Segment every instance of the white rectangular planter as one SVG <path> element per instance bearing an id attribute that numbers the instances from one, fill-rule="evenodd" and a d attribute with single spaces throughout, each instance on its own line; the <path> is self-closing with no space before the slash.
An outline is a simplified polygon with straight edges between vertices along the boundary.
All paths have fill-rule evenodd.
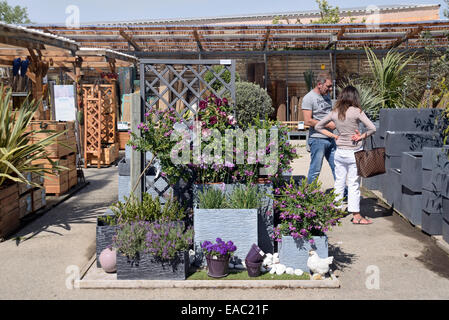
<path id="1" fill-rule="evenodd" d="M 282 236 L 282 242 L 279 243 L 279 255 L 280 263 L 286 266 L 295 269 L 300 269 L 306 272 L 311 272 L 307 266 L 307 261 L 309 257 L 309 250 L 315 250 L 320 258 L 328 258 L 328 240 L 327 236 L 317 237 L 313 237 L 314 242 L 313 246 L 308 240 L 295 239 L 290 236 Z"/>
<path id="2" fill-rule="evenodd" d="M 234 243 L 237 248 L 232 260 L 238 263 L 244 261 L 253 243 L 258 244 L 258 209 L 194 209 L 194 234 L 195 250 L 197 258 L 197 263 L 205 263 L 203 257 L 200 244 L 205 241 L 209 241 L 214 242 L 217 237 L 226 242 L 230 240 Z"/>

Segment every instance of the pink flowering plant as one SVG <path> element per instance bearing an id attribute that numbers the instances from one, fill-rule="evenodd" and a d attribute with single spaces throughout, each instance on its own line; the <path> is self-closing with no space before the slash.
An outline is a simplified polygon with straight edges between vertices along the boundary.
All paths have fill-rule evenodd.
<path id="1" fill-rule="evenodd" d="M 232 256 L 233 254 L 237 249 L 237 248 L 232 241 L 228 241 L 226 242 L 224 241 L 220 238 L 216 238 L 216 243 L 213 243 L 209 241 L 205 241 L 200 245 L 202 249 L 205 256 L 214 256 L 218 257 L 225 256 Z"/>
<path id="2" fill-rule="evenodd" d="M 341 208 L 341 202 L 335 200 L 336 196 L 333 190 L 329 192 L 325 192 L 321 191 L 321 185 L 317 180 L 310 184 L 304 179 L 301 184 L 297 185 L 292 181 L 286 184 L 283 187 L 274 189 L 274 204 L 279 212 L 280 223 L 274 230 L 273 237 L 276 241 L 281 242 L 282 236 L 291 236 L 295 239 L 302 239 L 307 240 L 313 244 L 313 236 L 324 236 L 333 226 L 340 225 L 341 221 L 344 216 L 344 212 Z"/>

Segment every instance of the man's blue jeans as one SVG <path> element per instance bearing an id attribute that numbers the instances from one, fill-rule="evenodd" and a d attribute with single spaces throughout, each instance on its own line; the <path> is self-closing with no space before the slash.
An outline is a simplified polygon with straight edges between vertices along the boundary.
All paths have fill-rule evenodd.
<path id="1" fill-rule="evenodd" d="M 336 144 L 334 139 L 328 138 L 317 138 L 309 137 L 308 142 L 310 147 L 311 159 L 310 166 L 308 174 L 308 183 L 312 182 L 319 176 L 322 166 L 324 156 L 329 164 L 332 171 L 333 176 L 335 181 L 335 171 L 334 156 L 336 149 Z"/>

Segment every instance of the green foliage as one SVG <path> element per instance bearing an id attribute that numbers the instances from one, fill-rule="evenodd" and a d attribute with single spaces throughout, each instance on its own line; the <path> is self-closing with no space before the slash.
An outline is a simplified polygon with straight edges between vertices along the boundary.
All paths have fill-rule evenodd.
<path id="1" fill-rule="evenodd" d="M 316 85 L 316 78 L 313 71 L 311 70 L 310 70 L 303 73 L 304 79 L 306 83 L 307 87 L 307 91 L 311 91 Z"/>
<path id="2" fill-rule="evenodd" d="M 262 195 L 259 193 L 257 185 L 249 185 L 245 186 L 239 186 L 233 189 L 233 190 L 229 196 L 227 202 L 227 207 L 233 209 L 252 209 L 259 208 L 262 200 Z"/>
<path id="3" fill-rule="evenodd" d="M 248 124 L 252 123 L 253 119 L 257 117 L 265 117 L 265 115 L 270 115 L 275 111 L 272 105 L 272 101 L 266 90 L 254 83 L 248 82 L 240 82 L 236 84 L 236 103 L 235 105 L 237 120 L 239 124 L 243 129 L 248 127 Z"/>
<path id="4" fill-rule="evenodd" d="M 113 247 L 117 249 L 118 252 L 126 256 L 131 259 L 137 257 L 139 253 L 143 252 L 146 248 L 146 238 L 149 222 L 139 221 L 137 222 L 127 223 L 119 226 L 116 234 L 113 238 Z"/>
<path id="5" fill-rule="evenodd" d="M 354 86 L 358 90 L 360 97 L 361 106 L 363 110 L 372 121 L 377 120 L 379 115 L 379 111 L 382 106 L 382 99 L 375 90 L 372 86 L 365 82 L 357 79 L 348 79 L 350 80 L 343 81 L 339 87 L 340 91 L 349 85 Z"/>
<path id="6" fill-rule="evenodd" d="M 314 21 L 311 23 L 318 24 L 338 24 L 341 20 L 339 14 L 339 8 L 338 6 L 334 7 L 330 6 L 327 0 L 315 0 L 318 5 L 320 12 L 321 17 L 318 21 Z"/>
<path id="7" fill-rule="evenodd" d="M 215 80 L 211 86 L 218 94 L 223 87 L 223 83 L 217 78 L 214 75 L 211 71 L 207 71 L 204 77 L 204 80 L 208 83 L 209 83 L 215 79 Z M 231 72 L 227 69 L 221 74 L 220 78 L 227 84 L 231 82 Z M 212 70 L 218 75 L 223 70 L 224 66 L 222 65 L 217 65 L 212 67 Z M 240 80 L 240 76 L 236 71 L 235 76 L 235 82 L 239 82 Z"/>
<path id="8" fill-rule="evenodd" d="M 297 185 L 292 181 L 286 184 L 281 188 L 275 188 L 274 205 L 280 212 L 280 224 L 275 228 L 273 238 L 277 241 L 281 241 L 282 235 L 291 236 L 296 239 L 302 239 L 312 241 L 312 236 L 322 236 L 334 226 L 340 224 L 340 220 L 344 215 L 344 211 L 340 209 L 341 203 L 336 201 L 336 196 L 333 190 L 327 193 L 321 191 L 321 185 L 317 179 L 313 182 L 309 184 L 305 178 L 301 184 Z"/>
<path id="9" fill-rule="evenodd" d="M 279 16 L 275 16 L 273 20 L 272 19 L 272 24 L 280 24 L 280 17 Z"/>
<path id="10" fill-rule="evenodd" d="M 226 197 L 224 191 L 224 190 L 208 186 L 205 186 L 204 190 L 203 190 L 198 193 L 199 207 L 201 209 L 222 209 L 227 207 L 226 204 Z"/>
<path id="11" fill-rule="evenodd" d="M 22 7 L 18 5 L 13 7 L 9 5 L 8 5 L 7 1 L 0 1 L 0 21 L 11 24 L 18 24 L 29 23 L 31 22 L 28 17 L 27 9 L 26 7 Z"/>
<path id="12" fill-rule="evenodd" d="M 11 97 L 12 91 L 1 86 L 0 89 L 0 186 L 7 180 L 29 184 L 36 187 L 40 187 L 38 184 L 29 182 L 23 174 L 32 172 L 41 176 L 68 169 L 62 166 L 58 166 L 56 162 L 49 158 L 45 148 L 56 143 L 56 138 L 67 132 L 56 132 L 49 130 L 34 130 L 27 132 L 31 121 L 40 104 L 26 99 L 23 103 L 18 111 L 14 112 L 11 109 L 12 101 Z M 32 165 L 34 160 L 47 159 L 52 165 L 52 169 L 45 169 L 38 165 Z M 30 143 L 32 136 L 43 133 L 48 134 L 46 138 Z"/>
<path id="13" fill-rule="evenodd" d="M 117 202 L 110 207 L 114 214 L 113 216 L 108 216 L 103 218 L 104 221 L 111 225 L 129 223 L 137 221 L 150 221 L 163 220 L 172 221 L 185 218 L 185 209 L 181 207 L 178 201 L 172 196 L 167 199 L 165 205 L 161 205 L 159 198 L 153 198 L 149 193 L 144 193 L 142 202 L 139 201 L 135 195 L 131 194 L 130 198 L 124 197 L 126 202 Z"/>

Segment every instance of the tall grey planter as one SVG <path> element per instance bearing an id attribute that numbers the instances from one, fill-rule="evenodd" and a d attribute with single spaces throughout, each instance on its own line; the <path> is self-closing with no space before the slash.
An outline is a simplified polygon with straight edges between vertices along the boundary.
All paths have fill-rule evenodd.
<path id="1" fill-rule="evenodd" d="M 117 252 L 117 280 L 185 280 L 190 266 L 188 251 L 183 251 L 178 253 L 176 257 L 169 261 L 163 261 L 147 253 L 140 253 L 137 258 L 131 259 Z"/>
<path id="2" fill-rule="evenodd" d="M 308 242 L 310 241 L 299 239 L 295 239 L 290 236 L 282 236 L 282 240 L 279 244 L 279 255 L 280 263 L 287 267 L 291 267 L 295 269 L 300 269 L 306 272 L 311 273 L 307 265 L 307 261 L 309 257 L 309 250 L 315 250 L 320 258 L 328 258 L 328 240 L 327 236 L 317 237 L 313 237 L 314 243 L 313 245 Z"/>
<path id="3" fill-rule="evenodd" d="M 271 183 L 263 184 L 258 184 L 258 192 L 264 194 L 262 199 L 258 217 L 258 245 L 265 253 L 274 253 L 274 243 L 272 237 L 274 233 L 274 213 L 273 200 L 269 197 L 273 195 L 273 187 Z M 205 186 L 216 188 L 223 188 L 223 185 L 219 184 L 212 184 L 208 185 L 198 184 L 193 184 L 193 202 L 194 208 L 198 208 L 198 192 L 202 191 Z M 224 184 L 224 193 L 230 194 L 234 188 L 241 184 Z"/>
<path id="4" fill-rule="evenodd" d="M 449 149 L 441 147 L 424 147 L 422 151 L 423 153 L 422 165 L 423 169 L 430 170 L 438 169 L 443 172 L 449 173 Z"/>
<path id="5" fill-rule="evenodd" d="M 430 235 L 441 235 L 442 233 L 443 218 L 441 213 L 430 213 L 424 210 L 422 212 L 422 225 L 421 227 L 424 232 Z"/>
<path id="6" fill-rule="evenodd" d="M 386 131 L 385 138 L 385 149 L 386 155 L 393 156 L 401 156 L 401 152 L 408 152 L 413 151 L 417 152 L 421 151 L 425 147 L 436 147 L 442 144 L 440 139 L 439 134 L 435 133 L 424 132 L 404 131 Z"/>
<path id="7" fill-rule="evenodd" d="M 447 221 L 449 221 L 449 197 L 445 196 L 443 196 L 442 201 L 442 208 L 443 214 L 442 212 L 443 218 Z"/>
<path id="8" fill-rule="evenodd" d="M 435 125 L 435 119 L 442 111 L 438 109 L 417 109 L 410 108 L 406 109 L 381 109 L 379 115 L 380 122 L 379 131 L 381 136 L 385 138 L 385 132 L 389 130 L 404 131 L 411 131 L 434 132 L 438 129 Z"/>
<path id="9" fill-rule="evenodd" d="M 449 220 L 445 219 L 443 219 L 442 222 L 442 236 L 444 241 L 449 244 Z"/>
<path id="10" fill-rule="evenodd" d="M 422 152 L 403 152 L 401 158 L 401 184 L 408 189 L 414 192 L 421 192 L 422 188 L 422 156 L 423 156 Z"/>
<path id="11" fill-rule="evenodd" d="M 414 225 L 421 226 L 422 206 L 422 193 L 414 192 L 403 186 L 402 189 L 401 210 L 399 211 Z"/>
<path id="12" fill-rule="evenodd" d="M 388 169 L 386 178 L 384 180 L 384 189 L 383 195 L 388 204 L 393 207 L 401 211 L 401 200 L 402 194 L 401 175 L 401 171 L 398 169 Z"/>
<path id="13" fill-rule="evenodd" d="M 253 243 L 258 244 L 258 209 L 194 209 L 194 239 L 197 264 L 204 264 L 205 262 L 200 246 L 202 242 L 207 241 L 215 242 L 215 238 L 220 238 L 226 242 L 230 240 L 236 245 L 237 249 L 230 261 L 241 264 L 244 261 Z"/>
<path id="14" fill-rule="evenodd" d="M 382 190 L 383 179 L 384 179 L 385 174 L 380 174 L 382 175 L 378 175 L 371 177 L 367 178 L 363 178 L 361 179 L 362 183 L 361 182 L 362 187 L 363 187 L 369 190 Z"/>

